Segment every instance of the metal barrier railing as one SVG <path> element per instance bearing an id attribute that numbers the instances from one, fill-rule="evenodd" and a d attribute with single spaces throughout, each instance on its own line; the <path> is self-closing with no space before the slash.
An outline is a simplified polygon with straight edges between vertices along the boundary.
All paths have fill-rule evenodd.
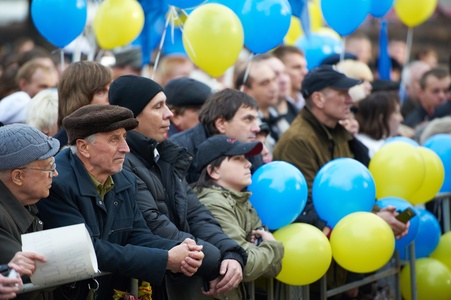
<path id="1" fill-rule="evenodd" d="M 52 287 L 54 287 L 74 282 L 73 278 L 71 279 L 61 281 L 48 283 L 39 285 L 34 285 L 31 283 L 27 283 L 23 285 L 21 291 L 20 289 L 19 294 L 24 293 L 35 291 Z M 92 276 L 79 278 L 79 282 L 80 281 L 88 279 L 95 278 L 103 276 L 110 274 L 109 272 L 100 272 Z"/>
<path id="2" fill-rule="evenodd" d="M 396 299 L 401 299 L 399 280 L 399 273 L 403 264 L 410 263 L 411 293 L 411 300 L 417 300 L 418 296 L 416 288 L 415 248 L 414 243 L 411 243 L 408 249 L 409 250 L 410 258 L 408 262 L 402 262 L 399 258 L 399 253 L 395 252 L 394 259 L 395 263 L 394 266 L 382 271 L 379 271 L 362 279 L 333 289 L 327 290 L 327 278 L 325 274 L 320 281 L 320 296 L 322 300 L 326 299 L 344 292 L 350 289 L 359 287 L 386 277 L 395 276 Z M 296 300 L 301 299 L 305 300 L 309 299 L 309 286 L 295 287 L 278 282 L 277 288 L 275 287 L 274 280 L 267 280 L 267 300 L 279 300 L 277 297 L 280 289 L 286 289 L 282 294 L 290 296 L 282 300 Z M 443 220 L 444 232 L 448 232 L 451 228 L 450 207 L 450 203 L 451 193 L 442 193 L 437 195 L 434 201 L 440 201 Z M 36 285 L 30 284 L 24 284 L 19 294 L 56 286 L 73 282 L 73 279 L 66 282 L 59 282 L 55 284 Z M 138 291 L 138 280 L 132 279 L 132 285 L 131 294 L 137 297 Z M 110 273 L 100 273 L 93 276 L 79 279 L 82 280 L 103 276 Z M 254 284 L 251 282 L 251 299 L 255 300 Z M 292 295 L 295 288 L 297 292 L 296 296 Z"/>

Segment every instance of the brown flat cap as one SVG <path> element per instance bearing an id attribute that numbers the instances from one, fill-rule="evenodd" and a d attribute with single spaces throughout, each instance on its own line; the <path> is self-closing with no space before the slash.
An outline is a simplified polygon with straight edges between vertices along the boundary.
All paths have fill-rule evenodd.
<path id="1" fill-rule="evenodd" d="M 136 128 L 139 122 L 135 119 L 132 111 L 126 108 L 114 105 L 109 105 L 91 104 L 82 107 L 63 119 L 62 123 L 67 132 L 69 144 L 74 145 L 77 139 L 82 139 L 94 134 L 104 132 L 108 132 L 123 128 L 126 130 L 130 130 Z"/>

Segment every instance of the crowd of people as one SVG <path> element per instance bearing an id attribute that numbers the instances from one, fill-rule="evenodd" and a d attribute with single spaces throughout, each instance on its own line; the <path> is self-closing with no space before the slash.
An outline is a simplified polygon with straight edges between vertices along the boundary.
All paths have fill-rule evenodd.
<path id="1" fill-rule="evenodd" d="M 335 158 L 353 158 L 366 165 L 389 137 L 403 136 L 421 141 L 436 133 L 450 133 L 449 120 L 451 112 L 450 92 L 451 78 L 448 71 L 438 67 L 436 53 L 430 49 L 420 52 L 416 60 L 404 65 L 405 58 L 395 43 L 392 58 L 400 65 L 393 64 L 392 80 L 381 80 L 375 70 L 371 41 L 361 34 L 347 38 L 346 60 L 328 58 L 320 66 L 310 69 L 303 51 L 293 46 L 281 45 L 272 52 L 254 56 L 235 64 L 232 79 L 218 78 L 215 86 L 184 56 L 164 56 L 153 74 L 143 74 L 141 51 L 135 47 L 113 52 L 116 62 L 110 65 L 83 60 L 63 66 L 46 51 L 33 44 L 17 43 L 16 48 L 1 59 L 0 80 L 0 162 L 0 299 L 111 299 L 115 290 L 130 291 L 130 278 L 151 283 L 154 299 L 247 299 L 251 293 L 249 282 L 265 278 L 275 278 L 281 269 L 284 248 L 265 227 L 249 200 L 252 174 L 261 166 L 274 160 L 289 162 L 299 169 L 306 179 L 309 189 L 307 205 L 295 221 L 311 224 L 329 236 L 332 230 L 318 215 L 313 204 L 311 192 L 313 181 L 320 168 Z M 50 289 L 20 293 L 21 287 L 36 270 L 36 262 L 45 263 L 46 258 L 38 253 L 22 252 L 20 234 L 84 223 L 92 239 L 100 271 L 109 273 L 96 279 L 88 279 Z M 379 208 L 376 204 L 372 211 L 386 221 L 398 239 L 408 233 L 409 225 L 396 220 L 396 207 Z M 328 272 L 328 288 L 337 287 L 361 278 L 333 262 Z M 342 299 L 354 299 L 361 295 L 357 287 L 343 293 Z M 311 300 L 321 297 L 312 284 Z M 8 276 L 13 269 L 18 275 Z"/>

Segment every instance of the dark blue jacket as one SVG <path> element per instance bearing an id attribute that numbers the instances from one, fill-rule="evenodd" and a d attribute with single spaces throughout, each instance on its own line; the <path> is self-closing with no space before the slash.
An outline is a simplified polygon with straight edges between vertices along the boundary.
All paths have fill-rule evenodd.
<path id="1" fill-rule="evenodd" d="M 38 207 L 40 215 L 46 229 L 76 224 L 85 223 L 92 239 L 98 262 L 99 270 L 106 272 L 110 272 L 114 274 L 97 278 L 100 285 L 98 292 L 98 299 L 112 299 L 113 289 L 129 290 L 130 277 L 147 281 L 154 285 L 159 285 L 164 278 L 168 257 L 168 250 L 175 246 L 178 242 L 165 239 L 151 233 L 144 220 L 135 200 L 136 190 L 136 183 L 133 175 L 125 171 L 113 175 L 114 186 L 112 190 L 108 192 L 102 200 L 80 159 L 68 149 L 64 149 L 55 157 L 59 176 L 54 178 L 49 198 L 40 200 Z M 87 290 L 87 284 L 80 283 L 77 291 L 70 291 L 72 299 L 83 299 Z"/>

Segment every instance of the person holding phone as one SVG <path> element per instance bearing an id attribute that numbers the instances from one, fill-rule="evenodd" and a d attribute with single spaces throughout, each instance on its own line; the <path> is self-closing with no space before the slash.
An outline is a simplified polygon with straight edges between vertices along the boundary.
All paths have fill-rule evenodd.
<path id="1" fill-rule="evenodd" d="M 251 164 L 245 157 L 260 154 L 262 150 L 262 143 L 256 142 L 242 143 L 235 139 L 222 135 L 217 135 L 208 139 L 199 146 L 196 158 L 198 167 L 201 171 L 199 181 L 193 184 L 196 193 L 199 199 L 211 212 L 220 224 L 226 234 L 236 241 L 244 249 L 248 255 L 247 263 L 243 271 L 243 283 L 241 288 L 237 288 L 229 293 L 223 295 L 224 299 L 247 299 L 243 293 L 246 291 L 245 282 L 253 281 L 260 277 L 275 278 L 281 270 L 284 251 L 282 243 L 275 240 L 274 236 L 263 226 L 261 220 L 256 211 L 252 206 L 249 200 L 251 193 L 245 189 L 251 182 Z"/>
<path id="2" fill-rule="evenodd" d="M 350 88 L 362 83 L 361 81 L 347 76 L 331 66 L 319 66 L 310 71 L 304 78 L 301 91 L 305 99 L 305 105 L 289 128 L 281 137 L 274 149 L 273 155 L 275 160 L 285 161 L 297 167 L 303 174 L 309 187 L 308 199 L 304 210 L 294 222 L 308 223 L 323 231 L 326 236 L 330 236 L 332 230 L 319 216 L 313 204 L 312 197 L 312 187 L 314 179 L 320 169 L 330 161 L 337 158 L 359 158 L 362 163 L 365 157 L 369 163 L 367 150 L 339 121 L 349 119 L 354 102 L 349 93 Z M 404 224 L 396 219 L 396 208 L 391 206 L 381 209 L 375 206 L 372 211 L 386 221 L 393 231 L 394 235 L 399 238 L 408 233 L 409 224 Z M 327 274 L 329 289 L 341 286 L 348 282 L 355 281 L 347 271 L 333 261 L 332 265 Z M 312 284 L 310 299 L 319 299 L 319 282 Z M 354 298 L 358 296 L 359 288 L 354 288 L 344 292 L 347 297 Z"/>

